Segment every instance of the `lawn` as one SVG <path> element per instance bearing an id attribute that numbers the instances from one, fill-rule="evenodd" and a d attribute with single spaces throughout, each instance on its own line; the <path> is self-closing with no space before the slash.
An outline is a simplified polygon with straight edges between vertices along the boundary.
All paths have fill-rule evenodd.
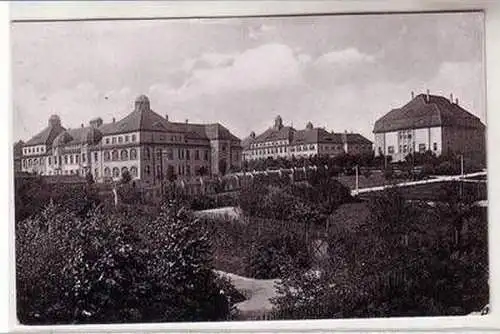
<path id="1" fill-rule="evenodd" d="M 365 177 L 364 175 L 359 175 L 359 188 L 366 188 L 387 185 L 395 183 L 391 180 L 386 180 L 382 172 L 380 171 L 373 171 L 369 177 Z M 356 186 L 356 175 L 344 175 L 337 178 L 338 181 L 347 186 L 352 190 L 354 190 Z"/>
<path id="2" fill-rule="evenodd" d="M 400 187 L 398 188 L 404 198 L 408 200 L 416 200 L 437 201 L 446 196 L 445 187 L 456 183 L 453 182 L 448 182 L 441 182 L 417 185 L 412 186 Z M 474 196 L 478 200 L 485 200 L 487 197 L 487 185 L 484 183 L 463 183 L 463 193 Z M 363 194 L 362 197 L 366 198 L 380 194 L 376 191 L 369 193 Z M 461 190 L 456 186 L 457 193 Z"/>

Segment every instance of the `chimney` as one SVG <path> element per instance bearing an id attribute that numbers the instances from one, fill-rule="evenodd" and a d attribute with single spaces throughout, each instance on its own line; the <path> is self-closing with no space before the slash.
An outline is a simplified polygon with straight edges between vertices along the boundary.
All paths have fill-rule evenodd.
<path id="1" fill-rule="evenodd" d="M 168 114 L 165 114 L 165 118 L 168 122 L 169 120 Z"/>
<path id="2" fill-rule="evenodd" d="M 455 104 L 458 105 L 459 103 L 459 101 L 457 97 L 455 100 Z"/>
<path id="3" fill-rule="evenodd" d="M 415 96 L 414 93 L 414 91 L 411 91 L 411 99 L 413 100 Z"/>
<path id="4" fill-rule="evenodd" d="M 93 119 L 89 121 L 89 125 L 95 128 L 96 128 L 100 127 L 103 123 L 103 122 L 102 118 L 98 117 L 98 118 Z"/>
<path id="5" fill-rule="evenodd" d="M 84 124 L 82 122 L 81 124 L 81 128 L 84 128 Z"/>
<path id="6" fill-rule="evenodd" d="M 427 89 L 426 96 L 426 101 L 429 102 L 430 102 L 430 91 L 431 90 Z"/>
<path id="7" fill-rule="evenodd" d="M 113 123 L 117 122 L 116 121 L 115 117 L 113 117 L 112 120 Z"/>
<path id="8" fill-rule="evenodd" d="M 187 125 L 189 121 L 187 120 L 189 119 L 185 119 L 185 122 Z"/>

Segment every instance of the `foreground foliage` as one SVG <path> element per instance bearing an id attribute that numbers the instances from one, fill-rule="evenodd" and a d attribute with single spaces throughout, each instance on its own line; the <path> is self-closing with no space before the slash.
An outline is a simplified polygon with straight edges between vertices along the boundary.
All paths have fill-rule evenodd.
<path id="1" fill-rule="evenodd" d="M 84 218 L 50 203 L 40 214 L 16 223 L 17 292 L 19 320 L 24 324 L 140 322 L 223 320 L 230 318 L 232 309 L 228 301 L 228 292 L 234 292 L 228 282 L 216 276 L 213 270 L 211 248 L 206 229 L 201 225 L 185 210 L 174 202 L 169 202 L 154 221 L 144 222 L 129 213 L 106 213 L 98 209 L 90 210 Z M 140 224 L 149 224 L 149 229 L 139 229 Z"/>
<path id="2" fill-rule="evenodd" d="M 360 226 L 353 232 L 348 230 L 339 222 L 331 228 L 329 244 L 329 257 L 317 271 L 296 270 L 288 272 L 279 288 L 280 296 L 274 300 L 276 317 L 287 319 L 405 316 L 463 315 L 482 308 L 488 301 L 487 223 L 485 210 L 475 207 L 450 193 L 447 197 L 447 202 L 431 207 L 425 204 L 405 202 L 398 192 L 391 190 L 372 199 L 369 205 L 371 214 L 366 224 Z"/>

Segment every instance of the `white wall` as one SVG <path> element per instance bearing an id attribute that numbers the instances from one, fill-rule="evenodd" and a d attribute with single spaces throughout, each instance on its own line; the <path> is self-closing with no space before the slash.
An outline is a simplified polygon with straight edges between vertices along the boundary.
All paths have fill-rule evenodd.
<path id="1" fill-rule="evenodd" d="M 435 154 L 440 155 L 442 152 L 442 128 L 440 127 L 432 127 L 434 128 L 430 128 L 431 139 L 430 143 L 431 147 L 431 149 Z M 437 143 L 437 151 L 434 151 L 433 148 L 434 143 Z"/>

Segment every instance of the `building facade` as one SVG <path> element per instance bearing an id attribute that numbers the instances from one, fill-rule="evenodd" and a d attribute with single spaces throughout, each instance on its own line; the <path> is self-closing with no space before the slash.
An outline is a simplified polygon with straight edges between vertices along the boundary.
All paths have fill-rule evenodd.
<path id="1" fill-rule="evenodd" d="M 412 92 L 412 100 L 400 108 L 391 111 L 376 121 L 374 126 L 375 144 L 375 154 L 390 156 L 393 161 L 402 161 L 409 153 L 431 151 L 438 156 L 444 154 L 459 154 L 469 158 L 484 160 L 486 140 L 485 135 L 485 126 L 478 118 L 459 106 L 458 99 L 453 100 L 453 95 L 448 99 L 441 96 L 432 95 L 428 92 L 425 94 L 421 94 L 415 97 Z"/>
<path id="2" fill-rule="evenodd" d="M 308 122 L 305 129 L 301 130 L 297 130 L 290 126 L 284 126 L 281 116 L 277 116 L 272 127 L 268 129 L 258 136 L 253 132 L 242 142 L 243 148 L 243 160 L 251 160 L 273 158 L 284 158 L 288 159 L 294 157 L 329 156 L 331 157 L 346 153 L 356 155 L 368 153 L 372 152 L 372 142 L 358 133 L 339 133 L 329 132 L 322 128 L 314 127 L 312 123 Z"/>
<path id="3" fill-rule="evenodd" d="M 82 124 L 80 128 L 64 129 L 58 116 L 51 116 L 47 127 L 28 141 L 23 146 L 21 166 L 23 171 L 37 173 L 43 175 L 82 175 L 92 174 L 96 181 L 111 179 L 117 180 L 127 171 L 133 179 L 138 179 L 149 184 L 154 184 L 168 177 L 187 178 L 198 176 L 224 174 L 232 168 L 239 168 L 241 164 L 241 141 L 221 124 L 195 124 L 169 121 L 168 116 L 163 117 L 151 110 L 149 98 L 141 94 L 135 101 L 133 111 L 121 120 L 117 120 L 104 124 L 101 118 L 90 120 L 88 127 Z"/>

